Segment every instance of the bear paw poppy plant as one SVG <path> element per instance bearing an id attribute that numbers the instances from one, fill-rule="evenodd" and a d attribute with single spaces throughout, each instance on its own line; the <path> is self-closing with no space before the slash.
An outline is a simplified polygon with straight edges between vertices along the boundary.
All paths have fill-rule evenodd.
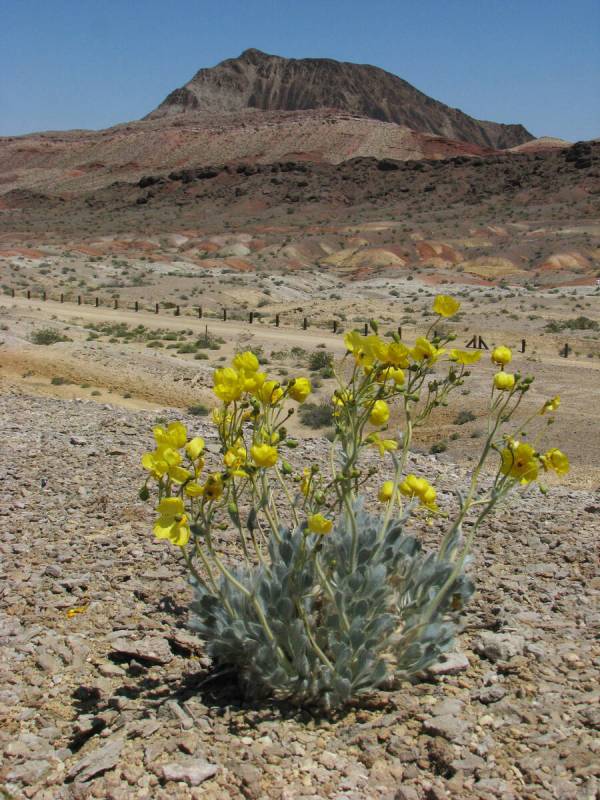
<path id="1" fill-rule="evenodd" d="M 509 347 L 497 347 L 490 356 L 498 371 L 491 379 L 487 435 L 466 487 L 457 487 L 455 503 L 439 497 L 430 477 L 407 469 L 413 433 L 465 383 L 480 354 L 447 348 L 454 336 L 425 334 L 411 346 L 395 335 L 382 339 L 374 322 L 368 336 L 353 330 L 345 336 L 347 354 L 336 367 L 337 387 L 331 399 L 334 432 L 328 464 L 291 465 L 285 456 L 299 444 L 287 436 L 286 421 L 311 393 L 310 379 L 301 376 L 283 383 L 267 378 L 253 352 L 238 353 L 230 366 L 214 371 L 214 393 L 221 403 L 211 414 L 219 440 L 218 464 L 207 471 L 203 438 L 190 436 L 180 421 L 154 429 L 155 449 L 141 457 L 147 476 L 140 498 L 156 497 L 155 536 L 179 548 L 195 591 L 191 609 L 191 626 L 199 633 L 215 663 L 234 670 L 248 694 L 285 698 L 296 704 L 335 708 L 396 679 L 404 679 L 434 663 L 453 642 L 460 613 L 475 588 L 465 571 L 477 527 L 513 489 L 532 484 L 548 471 L 563 475 L 569 468 L 567 457 L 556 447 L 540 453 L 535 439 L 524 435 L 534 421 L 559 409 L 559 397 L 547 401 L 534 415 L 511 430 L 512 420 L 533 380 L 504 370 L 513 359 Z M 413 532 L 419 519 L 435 516 L 444 520 L 445 530 L 435 551 L 426 553 Z M 235 530 L 239 546 L 237 559 L 224 558 L 215 531 Z M 443 319 L 455 315 L 460 305 L 453 297 L 438 296 L 432 308 Z M 375 480 L 388 465 L 385 479 Z"/>

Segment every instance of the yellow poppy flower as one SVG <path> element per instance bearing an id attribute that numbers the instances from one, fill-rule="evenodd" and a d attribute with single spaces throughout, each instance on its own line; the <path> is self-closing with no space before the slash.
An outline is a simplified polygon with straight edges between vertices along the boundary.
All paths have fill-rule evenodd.
<path id="1" fill-rule="evenodd" d="M 372 366 L 375 356 L 372 348 L 373 342 L 367 337 L 362 336 L 358 331 L 351 331 L 345 335 L 344 340 L 347 350 L 353 354 L 356 364 L 364 367 Z"/>
<path id="2" fill-rule="evenodd" d="M 256 395 L 266 380 L 266 374 L 262 372 L 248 373 L 242 372 L 244 373 L 240 373 L 240 384 L 243 391 Z"/>
<path id="3" fill-rule="evenodd" d="M 555 471 L 559 475 L 564 475 L 570 470 L 569 458 L 560 450 L 556 448 L 552 448 L 545 453 L 541 458 L 542 463 L 546 471 L 551 470 Z"/>
<path id="4" fill-rule="evenodd" d="M 402 342 L 391 342 L 387 348 L 386 363 L 387 363 L 395 367 L 399 367 L 405 369 L 409 367 L 410 350 Z"/>
<path id="5" fill-rule="evenodd" d="M 186 446 L 186 453 L 191 460 L 194 461 L 200 457 L 204 449 L 205 443 L 204 439 L 201 437 L 195 437 L 188 442 Z"/>
<path id="6" fill-rule="evenodd" d="M 445 350 L 436 348 L 433 344 L 423 337 L 418 337 L 415 343 L 415 347 L 411 351 L 413 358 L 417 361 L 427 360 L 433 363 L 445 352 Z"/>
<path id="7" fill-rule="evenodd" d="M 259 369 L 259 362 L 257 356 L 249 350 L 235 355 L 232 362 L 233 368 L 239 372 L 251 374 L 256 373 Z"/>
<path id="8" fill-rule="evenodd" d="M 166 429 L 161 426 L 156 426 L 153 430 L 154 437 L 159 447 L 169 447 L 177 449 L 183 448 L 187 440 L 187 432 L 185 426 L 180 422 L 173 422 L 168 425 Z"/>
<path id="9" fill-rule="evenodd" d="M 158 451 L 144 453 L 141 459 L 141 463 L 144 469 L 148 471 L 154 478 L 158 479 L 164 475 L 168 470 L 169 466 L 165 460 L 161 458 Z"/>
<path id="10" fill-rule="evenodd" d="M 229 469 L 236 470 L 243 464 L 245 463 L 247 457 L 247 453 L 246 449 L 241 442 L 237 442 L 235 445 L 228 449 L 224 456 L 224 463 Z"/>
<path id="11" fill-rule="evenodd" d="M 384 425 L 389 420 L 390 414 L 390 410 L 388 404 L 383 400 L 377 400 L 374 404 L 369 416 L 369 420 L 372 425 L 378 425 L 376 426 Z"/>
<path id="12" fill-rule="evenodd" d="M 319 513 L 308 516 L 308 529 L 312 532 L 320 535 L 324 535 L 330 532 L 333 526 L 333 522 Z"/>
<path id="13" fill-rule="evenodd" d="M 507 475 L 518 480 L 523 484 L 529 483 L 537 478 L 539 469 L 539 465 L 536 456 L 535 450 L 529 443 L 521 443 L 509 440 L 507 446 L 501 452 L 501 465 L 500 470 L 502 474 Z"/>
<path id="14" fill-rule="evenodd" d="M 388 380 L 392 381 L 397 385 L 402 385 L 405 381 L 405 375 L 403 370 L 399 368 L 391 366 L 389 366 L 379 370 L 377 378 L 378 382 L 384 383 Z"/>
<path id="15" fill-rule="evenodd" d="M 515 378 L 514 374 L 503 372 L 499 372 L 494 375 L 494 384 L 495 388 L 501 391 L 510 391 L 514 387 L 515 383 Z"/>
<path id="16" fill-rule="evenodd" d="M 257 466 L 265 468 L 273 467 L 277 462 L 279 454 L 277 448 L 266 444 L 259 445 L 255 445 L 251 447 L 251 455 L 254 462 Z"/>
<path id="17" fill-rule="evenodd" d="M 242 393 L 242 386 L 241 377 L 237 371 L 229 367 L 219 369 L 215 370 L 213 378 L 214 385 L 213 390 L 217 397 L 227 404 L 235 400 L 239 399 Z"/>
<path id="18" fill-rule="evenodd" d="M 267 405 L 276 405 L 283 396 L 284 392 L 279 383 L 274 380 L 270 380 L 263 383 L 257 391 L 257 395 L 262 402 Z"/>
<path id="19" fill-rule="evenodd" d="M 436 491 L 425 478 L 415 476 L 414 474 L 408 474 L 398 488 L 402 494 L 409 497 L 418 497 L 421 504 L 433 511 L 438 510 L 435 503 L 436 497 Z"/>
<path id="20" fill-rule="evenodd" d="M 448 318 L 454 316 L 458 311 L 461 303 L 451 296 L 439 295 L 435 297 L 432 309 L 435 313 L 443 317 Z"/>
<path id="21" fill-rule="evenodd" d="M 389 345 L 378 336 L 373 334 L 366 337 L 365 344 L 365 351 L 375 360 L 383 362 L 387 362 Z"/>
<path id="22" fill-rule="evenodd" d="M 474 364 L 481 358 L 482 354 L 480 351 L 476 351 L 470 352 L 456 349 L 452 349 L 449 354 L 450 360 L 463 365 L 468 366 Z"/>
<path id="23" fill-rule="evenodd" d="M 492 362 L 502 367 L 507 365 L 512 359 L 512 351 L 508 347 L 504 346 L 498 346 L 493 350 L 491 354 L 491 358 Z"/>
<path id="24" fill-rule="evenodd" d="M 186 469 L 182 467 L 178 466 L 174 466 L 169 468 L 168 473 L 169 476 L 174 482 L 182 484 L 189 480 L 191 477 L 191 473 Z"/>
<path id="25" fill-rule="evenodd" d="M 380 502 L 387 502 L 391 500 L 394 494 L 394 481 L 387 481 L 382 484 L 379 490 L 378 494 L 378 498 Z"/>
<path id="26" fill-rule="evenodd" d="M 311 383 L 309 379 L 304 377 L 301 377 L 294 379 L 290 386 L 289 395 L 292 399 L 299 403 L 303 403 L 311 393 L 312 389 Z"/>
<path id="27" fill-rule="evenodd" d="M 172 544 L 182 547 L 189 541 L 190 535 L 190 530 L 187 517 L 184 512 L 185 512 L 183 501 L 177 497 L 169 497 L 161 500 L 157 508 L 159 517 L 154 526 L 154 533 L 157 538 L 162 539 L 168 539 Z"/>

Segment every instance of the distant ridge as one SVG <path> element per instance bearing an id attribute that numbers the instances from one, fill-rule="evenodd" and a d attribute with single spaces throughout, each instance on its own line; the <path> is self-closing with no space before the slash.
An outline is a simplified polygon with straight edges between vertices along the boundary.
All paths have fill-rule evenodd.
<path id="1" fill-rule="evenodd" d="M 294 111 L 325 108 L 342 110 L 351 114 L 406 126 L 418 132 L 432 134 L 477 145 L 484 148 L 505 149 L 524 144 L 534 138 L 521 124 L 505 124 L 479 120 L 429 97 L 402 79 L 380 68 L 321 58 L 290 59 L 249 48 L 237 58 L 228 59 L 211 68 L 200 69 L 192 79 L 182 87 L 176 89 L 145 119 L 153 119 L 190 113 L 220 114 L 255 109 L 266 111 Z"/>

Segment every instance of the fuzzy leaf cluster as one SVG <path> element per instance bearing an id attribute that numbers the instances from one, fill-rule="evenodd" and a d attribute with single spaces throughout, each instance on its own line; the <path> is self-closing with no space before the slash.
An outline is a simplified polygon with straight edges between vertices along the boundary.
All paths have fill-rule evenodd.
<path id="1" fill-rule="evenodd" d="M 411 510 L 382 529 L 382 519 L 364 511 L 358 501 L 353 512 L 357 546 L 353 549 L 349 515 L 343 515 L 331 534 L 323 538 L 307 533 L 305 526 L 281 530 L 279 539 L 270 539 L 270 563 L 236 570 L 235 579 L 246 591 L 223 578 L 218 599 L 195 581 L 195 598 L 191 607 L 191 625 L 205 639 L 212 658 L 222 666 L 233 666 L 250 694 L 289 698 L 292 702 L 338 708 L 357 695 L 374 690 L 394 676 L 409 676 L 433 663 L 451 645 L 455 631 L 454 612 L 465 605 L 474 587 L 462 571 L 446 586 L 453 568 L 451 560 L 455 542 L 442 553 L 424 553 L 418 540 L 402 531 Z"/>

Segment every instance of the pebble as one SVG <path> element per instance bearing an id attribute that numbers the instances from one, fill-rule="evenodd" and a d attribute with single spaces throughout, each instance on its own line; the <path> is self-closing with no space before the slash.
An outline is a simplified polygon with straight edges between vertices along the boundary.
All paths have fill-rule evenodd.
<path id="1" fill-rule="evenodd" d="M 173 654 L 171 650 L 167 639 L 159 637 L 147 637 L 140 640 L 134 640 L 122 638 L 117 639 L 112 642 L 111 649 L 114 654 L 134 657 L 150 663 L 164 665 L 169 663 L 173 658 Z"/>
<path id="2" fill-rule="evenodd" d="M 69 771 L 67 775 L 67 780 L 72 782 L 76 777 L 78 781 L 84 782 L 89 781 L 92 777 L 111 769 L 116 766 L 124 743 L 123 738 L 116 738 L 110 740 L 104 745 L 92 751 L 74 765 Z"/>
<path id="3" fill-rule="evenodd" d="M 209 763 L 205 761 L 195 761 L 184 764 L 174 763 L 169 763 L 162 766 L 162 774 L 165 780 L 170 781 L 182 781 L 191 786 L 197 786 L 215 775 L 218 771 L 218 766 Z"/>

